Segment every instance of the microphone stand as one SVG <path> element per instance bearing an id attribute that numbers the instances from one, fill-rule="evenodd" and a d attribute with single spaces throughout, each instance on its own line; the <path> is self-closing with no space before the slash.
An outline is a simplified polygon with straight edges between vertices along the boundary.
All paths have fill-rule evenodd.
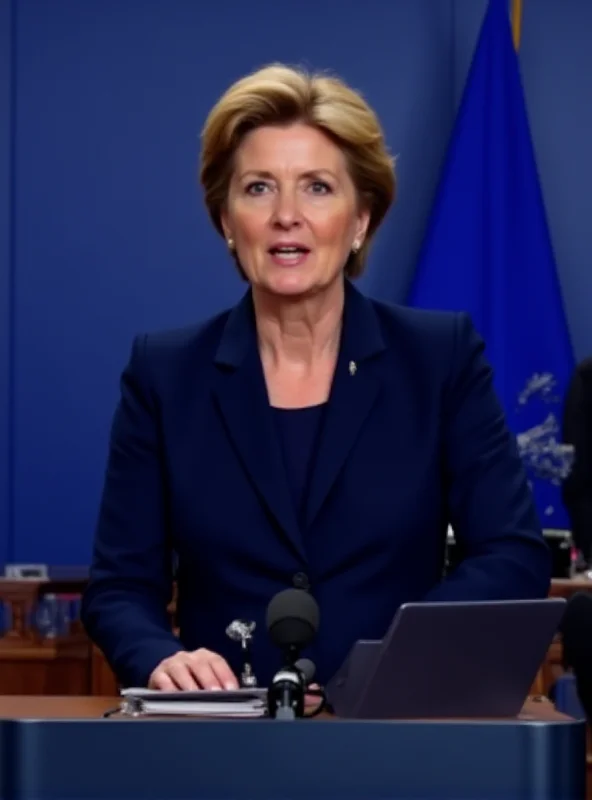
<path id="1" fill-rule="evenodd" d="M 280 720 L 293 720 L 304 716 L 305 696 L 305 686 L 303 677 L 297 668 L 292 666 L 283 668 L 275 675 L 268 690 L 267 696 L 268 702 L 268 712 L 270 717 Z"/>
<path id="2" fill-rule="evenodd" d="M 285 666 L 280 669 L 273 678 L 267 694 L 268 708 L 269 717 L 286 721 L 304 717 L 306 686 L 307 682 L 305 674 L 296 665 L 297 649 L 291 648 L 285 652 Z"/>

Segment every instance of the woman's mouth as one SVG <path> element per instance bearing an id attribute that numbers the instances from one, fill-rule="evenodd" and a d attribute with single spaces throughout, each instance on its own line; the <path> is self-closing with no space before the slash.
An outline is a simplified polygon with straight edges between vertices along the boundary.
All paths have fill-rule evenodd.
<path id="1" fill-rule="evenodd" d="M 302 265 L 310 253 L 309 249 L 303 246 L 297 245 L 286 246 L 275 246 L 270 248 L 269 252 L 274 263 L 280 266 L 292 267 Z"/>

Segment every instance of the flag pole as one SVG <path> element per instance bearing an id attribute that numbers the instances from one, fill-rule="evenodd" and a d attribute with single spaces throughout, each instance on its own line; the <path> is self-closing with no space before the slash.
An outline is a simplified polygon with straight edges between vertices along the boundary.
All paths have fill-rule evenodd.
<path id="1" fill-rule="evenodd" d="M 522 7 L 523 5 L 522 0 L 512 0 L 511 9 L 511 19 L 513 40 L 516 51 L 518 51 L 520 46 L 522 23 Z"/>

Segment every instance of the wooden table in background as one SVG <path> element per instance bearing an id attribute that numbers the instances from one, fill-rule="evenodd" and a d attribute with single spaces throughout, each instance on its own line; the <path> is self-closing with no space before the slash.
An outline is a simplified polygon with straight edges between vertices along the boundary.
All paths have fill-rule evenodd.
<path id="1" fill-rule="evenodd" d="M 33 623 L 36 608 L 46 595 L 73 598 L 81 596 L 87 584 L 89 570 L 73 567 L 51 569 L 48 579 L 14 579 L 0 578 L 0 602 L 9 612 L 10 626 L 0 638 L 0 694 L 45 696 L 60 695 L 117 695 L 118 684 L 102 653 L 89 640 L 79 620 L 72 620 L 66 631 L 52 638 L 43 637 Z M 171 603 L 170 612 L 172 621 L 175 607 Z"/>

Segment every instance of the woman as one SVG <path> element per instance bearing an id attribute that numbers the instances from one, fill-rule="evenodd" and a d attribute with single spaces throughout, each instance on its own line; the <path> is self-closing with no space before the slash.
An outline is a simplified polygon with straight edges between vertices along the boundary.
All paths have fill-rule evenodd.
<path id="1" fill-rule="evenodd" d="M 273 594 L 293 585 L 313 592 L 321 611 L 321 628 L 315 644 L 305 655 L 315 661 L 319 683 L 325 683 L 338 669 L 356 638 L 381 638 L 399 606 L 405 601 L 534 598 L 546 596 L 550 579 L 550 563 L 521 464 L 494 393 L 482 343 L 466 315 L 418 311 L 376 302 L 362 296 L 351 283 L 363 270 L 370 244 L 395 195 L 395 176 L 378 121 L 361 96 L 337 80 L 272 65 L 233 84 L 210 113 L 203 134 L 201 177 L 208 210 L 249 288 L 238 306 L 192 328 L 137 338 L 122 378 L 121 399 L 115 415 L 89 586 L 83 603 L 83 621 L 123 684 L 170 690 L 237 686 L 241 649 L 224 634 L 227 624 L 239 617 L 256 622 L 252 661 L 260 683 L 267 684 L 281 662 L 265 633 L 265 609 Z M 464 556 L 461 565 L 442 581 L 447 524 L 451 523 Z M 179 639 L 172 634 L 166 610 L 171 591 L 173 552 L 177 559 Z"/>

